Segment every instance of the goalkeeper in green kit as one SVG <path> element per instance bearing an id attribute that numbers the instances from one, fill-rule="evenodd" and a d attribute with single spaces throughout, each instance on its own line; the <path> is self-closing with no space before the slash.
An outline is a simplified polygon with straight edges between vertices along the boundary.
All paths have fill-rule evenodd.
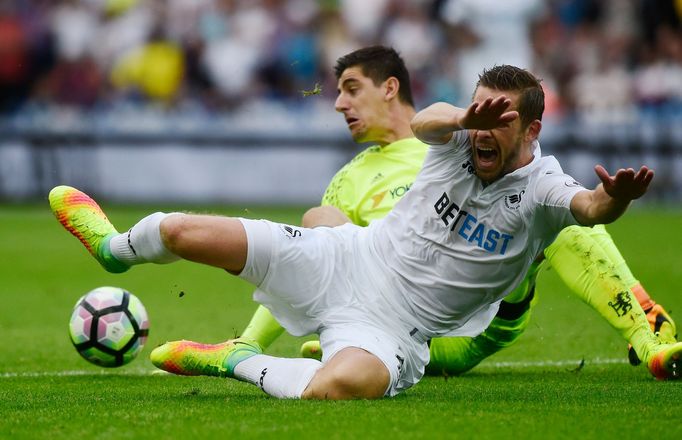
<path id="1" fill-rule="evenodd" d="M 386 215 L 409 189 L 423 163 L 428 146 L 414 137 L 409 124 L 415 114 L 408 73 L 402 59 L 393 49 L 377 46 L 357 50 L 340 58 L 335 68 L 339 91 L 334 108 L 343 115 L 354 140 L 359 143 L 376 143 L 358 154 L 336 174 L 325 192 L 321 206 L 310 210 L 303 216 L 303 227 L 335 226 L 350 222 L 363 226 Z M 631 307 L 642 307 L 653 331 L 662 342 L 670 343 L 676 340 L 675 324 L 663 307 L 653 301 L 631 272 L 607 231 L 602 225 L 591 228 L 576 226 L 565 228 L 535 262 L 520 285 L 500 302 L 497 314 L 482 334 L 435 338 L 430 341 L 430 363 L 427 367 L 427 374 L 457 375 L 466 372 L 494 353 L 514 343 L 528 326 L 534 298 L 537 272 L 541 264 L 550 264 L 574 294 L 592 307 L 626 339 L 632 334 L 632 323 L 625 312 Z M 256 341 L 264 350 L 284 331 L 264 306 L 260 306 L 241 336 Z M 303 344 L 301 351 L 303 356 L 321 358 L 318 340 Z M 634 350 L 630 350 L 629 356 L 631 364 L 636 365 L 640 362 Z M 614 276 L 600 277 L 606 271 Z"/>

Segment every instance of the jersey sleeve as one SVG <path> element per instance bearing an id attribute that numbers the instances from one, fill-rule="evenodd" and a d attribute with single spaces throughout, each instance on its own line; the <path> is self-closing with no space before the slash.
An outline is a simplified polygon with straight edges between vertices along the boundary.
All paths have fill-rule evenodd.
<path id="1" fill-rule="evenodd" d="M 457 171 L 455 167 L 452 167 L 452 163 L 458 163 L 465 167 L 471 166 L 470 159 L 470 147 L 469 138 L 467 130 L 455 131 L 451 140 L 444 144 L 429 144 L 428 151 L 418 178 L 419 180 L 428 182 L 434 176 L 443 176 L 452 175 Z"/>
<path id="2" fill-rule="evenodd" d="M 453 137 L 448 144 L 452 146 L 457 150 L 464 148 L 468 148 L 469 144 L 469 130 L 459 130 L 453 133 Z"/>
<path id="3" fill-rule="evenodd" d="M 548 173 L 540 178 L 535 191 L 535 197 L 537 204 L 541 210 L 541 217 L 550 229 L 557 232 L 568 226 L 579 224 L 573 215 L 570 209 L 570 205 L 573 198 L 577 193 L 586 189 L 583 186 L 570 176 L 563 173 Z"/>
<path id="4" fill-rule="evenodd" d="M 468 142 L 469 138 L 468 134 L 468 130 L 460 130 L 453 132 L 452 138 L 447 142 L 443 144 L 429 144 L 429 150 L 436 151 L 451 151 L 453 150 L 458 151 L 463 148 L 468 147 Z"/>

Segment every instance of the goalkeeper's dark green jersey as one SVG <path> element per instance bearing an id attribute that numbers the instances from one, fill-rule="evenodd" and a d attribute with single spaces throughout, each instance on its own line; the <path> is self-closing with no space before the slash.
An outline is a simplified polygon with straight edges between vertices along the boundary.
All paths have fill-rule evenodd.
<path id="1" fill-rule="evenodd" d="M 347 215 L 353 223 L 363 226 L 368 225 L 370 221 L 384 217 L 410 188 L 422 165 L 429 146 L 414 138 L 405 138 L 382 147 L 377 145 L 368 148 L 357 155 L 336 174 L 327 188 L 322 200 L 322 204 L 335 206 Z"/>

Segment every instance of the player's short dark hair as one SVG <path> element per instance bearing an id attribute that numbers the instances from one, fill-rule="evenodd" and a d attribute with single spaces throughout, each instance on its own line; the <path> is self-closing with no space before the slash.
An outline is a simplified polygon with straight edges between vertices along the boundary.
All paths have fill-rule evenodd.
<path id="1" fill-rule="evenodd" d="M 509 91 L 518 92 L 520 95 L 517 112 L 518 110 L 522 127 L 526 127 L 534 120 L 541 120 L 545 105 L 544 100 L 544 92 L 541 85 L 541 80 L 526 70 L 510 65 L 499 65 L 483 71 L 479 76 L 476 88 L 480 86 L 500 91 Z"/>
<path id="2" fill-rule="evenodd" d="M 372 46 L 359 49 L 340 57 L 337 61 L 334 69 L 337 80 L 339 79 L 344 71 L 349 68 L 359 66 L 363 74 L 372 80 L 375 85 L 379 85 L 390 77 L 395 77 L 399 83 L 398 97 L 401 102 L 414 106 L 410 82 L 409 73 L 402 58 L 393 48 L 382 46 Z"/>

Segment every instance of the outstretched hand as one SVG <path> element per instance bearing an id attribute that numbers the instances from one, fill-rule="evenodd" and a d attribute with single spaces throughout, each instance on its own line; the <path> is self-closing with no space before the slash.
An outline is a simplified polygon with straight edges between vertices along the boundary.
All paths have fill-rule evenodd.
<path id="1" fill-rule="evenodd" d="M 473 102 L 466 110 L 459 123 L 460 127 L 467 129 L 489 130 L 491 129 L 505 127 L 515 120 L 519 115 L 517 111 L 506 111 L 511 104 L 511 100 L 503 95 L 494 98 L 488 97 L 482 102 Z"/>
<path id="2" fill-rule="evenodd" d="M 623 169 L 619 169 L 614 176 L 611 176 L 603 166 L 597 165 L 594 170 L 602 183 L 604 189 L 608 195 L 615 199 L 626 201 L 634 200 L 642 196 L 646 192 L 654 174 L 653 170 L 649 170 L 646 166 L 642 166 L 636 173 L 633 168 Z"/>

